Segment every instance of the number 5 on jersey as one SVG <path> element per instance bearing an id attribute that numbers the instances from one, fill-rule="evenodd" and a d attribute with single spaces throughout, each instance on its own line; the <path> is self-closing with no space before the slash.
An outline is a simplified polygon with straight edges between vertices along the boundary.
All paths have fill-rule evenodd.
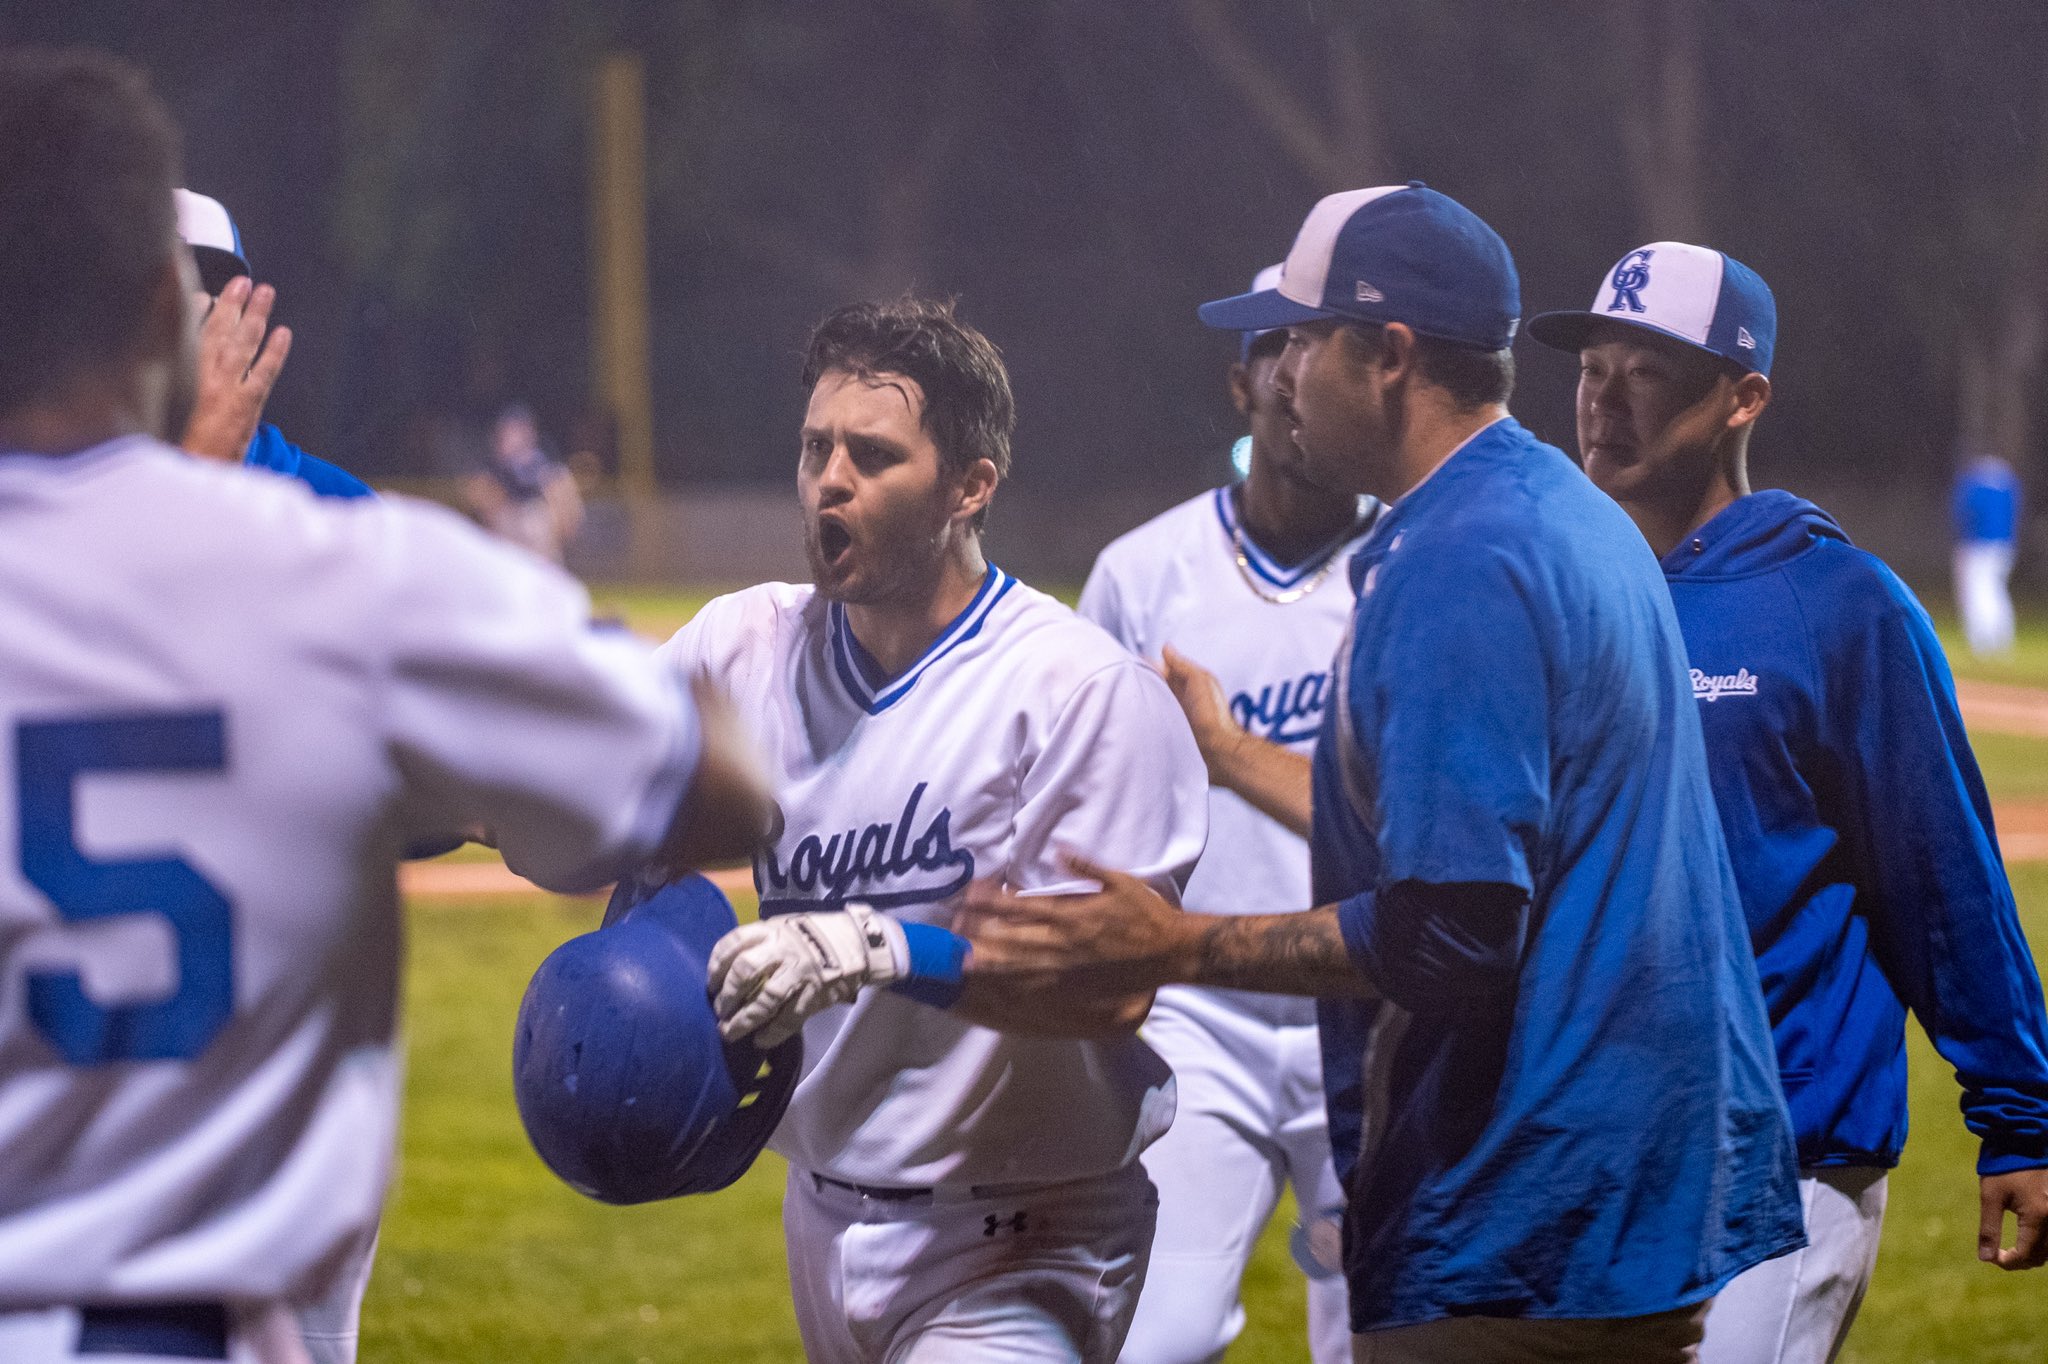
<path id="1" fill-rule="evenodd" d="M 75 843 L 76 785 L 82 775 L 97 772 L 218 772 L 226 770 L 224 716 L 218 710 L 22 722 L 15 731 L 20 860 L 23 873 L 51 902 L 61 917 L 74 923 L 108 916 L 151 913 L 168 920 L 176 943 L 177 989 L 166 999 L 141 1004 L 102 1005 L 88 999 L 77 971 L 37 971 L 26 977 L 28 1014 L 52 1045 L 72 1065 L 197 1057 L 225 1024 L 233 1006 L 232 905 L 225 895 L 183 860 L 169 856 L 105 861 L 89 858 Z"/>

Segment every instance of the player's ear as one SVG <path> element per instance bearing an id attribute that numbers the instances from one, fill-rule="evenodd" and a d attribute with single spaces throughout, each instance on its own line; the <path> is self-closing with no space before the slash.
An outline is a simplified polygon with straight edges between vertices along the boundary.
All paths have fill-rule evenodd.
<path id="1" fill-rule="evenodd" d="M 194 312 L 194 296 L 202 290 L 189 251 L 180 244 L 166 252 L 150 294 L 147 342 L 149 359 L 164 359 L 179 355 L 186 348 L 196 345 L 196 329 L 199 319 Z"/>
<path id="2" fill-rule="evenodd" d="M 1770 382 L 1765 375 L 1748 371 L 1733 383 L 1734 406 L 1727 419 L 1730 429 L 1738 429 L 1750 426 L 1759 418 L 1771 400 L 1772 390 Z"/>
<path id="3" fill-rule="evenodd" d="M 994 462 L 986 457 L 973 462 L 961 476 L 955 491 L 955 516 L 972 520 L 980 515 L 992 500 L 1000 475 Z"/>
<path id="4" fill-rule="evenodd" d="M 1249 416 L 1252 408 L 1253 395 L 1251 374 L 1248 366 L 1242 363 L 1233 363 L 1229 371 L 1228 380 L 1232 401 L 1240 414 Z"/>

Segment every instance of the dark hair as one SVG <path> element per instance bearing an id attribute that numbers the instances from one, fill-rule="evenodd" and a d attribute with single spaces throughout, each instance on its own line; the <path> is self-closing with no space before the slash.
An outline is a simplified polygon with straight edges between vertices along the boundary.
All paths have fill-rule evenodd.
<path id="1" fill-rule="evenodd" d="M 1488 350 L 1418 333 L 1414 334 L 1417 370 L 1426 381 L 1446 391 L 1460 412 L 1497 403 L 1505 403 L 1511 395 L 1516 371 L 1511 349 Z M 1344 323 L 1345 327 L 1368 356 L 1377 354 L 1383 343 L 1384 329 L 1377 324 Z"/>
<path id="2" fill-rule="evenodd" d="M 5 325 L 0 325 L 0 414 L 54 396 L 81 374 L 141 351 L 148 339 L 151 300 L 176 241 L 173 190 L 179 178 L 179 136 L 138 67 L 96 51 L 23 48 L 0 53 L 0 299 L 6 299 Z"/>
<path id="3" fill-rule="evenodd" d="M 888 373 L 914 379 L 924 394 L 923 428 L 936 445 L 943 467 L 958 476 L 985 458 L 993 463 L 1000 478 L 1008 476 L 1016 410 L 1004 362 L 997 347 L 980 332 L 956 318 L 953 302 L 905 296 L 887 303 L 860 302 L 836 309 L 816 325 L 808 342 L 802 374 L 802 385 L 812 389 L 825 372 L 838 370 L 867 381 Z M 978 529 L 985 519 L 985 510 L 974 522 Z"/>

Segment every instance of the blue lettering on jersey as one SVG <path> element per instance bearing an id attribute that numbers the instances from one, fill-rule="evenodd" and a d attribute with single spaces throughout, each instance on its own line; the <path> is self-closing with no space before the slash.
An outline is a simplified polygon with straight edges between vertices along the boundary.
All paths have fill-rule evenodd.
<path id="1" fill-rule="evenodd" d="M 897 819 L 823 837 L 813 832 L 798 840 L 785 868 L 775 848 L 764 852 L 756 868 L 762 891 L 761 912 L 764 917 L 855 900 L 880 908 L 939 902 L 965 888 L 974 878 L 975 861 L 971 850 L 954 848 L 950 841 L 950 808 L 940 808 L 913 841 L 911 833 L 929 783 L 918 783 Z M 914 877 L 923 884 L 890 889 L 888 883 Z"/>
<path id="2" fill-rule="evenodd" d="M 75 788 L 79 777 L 92 772 L 222 772 L 226 766 L 224 716 L 217 711 L 139 714 L 20 723 L 16 730 L 20 866 L 25 877 L 43 893 L 66 921 L 77 922 L 115 915 L 156 914 L 169 921 L 175 941 L 178 987 L 166 1000 L 108 1007 L 88 998 L 77 971 L 32 971 L 26 978 L 27 1013 L 54 1048 L 74 1066 L 197 1057 L 227 1022 L 233 1009 L 233 906 L 226 896 L 188 863 L 171 855 L 106 861 L 87 856 L 75 843 Z"/>
<path id="3" fill-rule="evenodd" d="M 1230 699 L 1231 715 L 1243 729 L 1277 743 L 1285 744 L 1312 741 L 1318 734 L 1331 678 L 1327 671 L 1312 671 L 1299 678 L 1264 686 L 1255 695 L 1240 691 Z"/>

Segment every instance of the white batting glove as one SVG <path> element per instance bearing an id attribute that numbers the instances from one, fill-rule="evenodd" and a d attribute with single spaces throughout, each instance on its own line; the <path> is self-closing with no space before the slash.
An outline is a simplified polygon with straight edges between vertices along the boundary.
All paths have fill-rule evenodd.
<path id="1" fill-rule="evenodd" d="M 808 1018 L 830 1006 L 851 1001 L 864 985 L 885 985 L 902 978 L 908 969 L 908 949 L 901 924 L 861 902 L 842 910 L 785 914 L 732 929 L 715 944 L 709 960 L 708 979 L 722 1036 L 729 1041 L 754 1034 L 759 1047 L 769 1050 L 796 1033 Z"/>

